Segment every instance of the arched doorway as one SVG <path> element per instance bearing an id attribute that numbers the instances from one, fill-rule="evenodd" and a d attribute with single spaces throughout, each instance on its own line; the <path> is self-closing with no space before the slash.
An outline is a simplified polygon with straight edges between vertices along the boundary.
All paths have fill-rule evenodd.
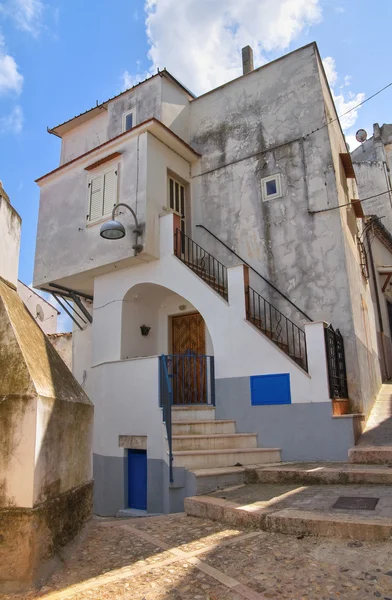
<path id="1" fill-rule="evenodd" d="M 123 359 L 129 359 L 160 355 L 165 363 L 165 367 L 172 391 L 172 401 L 174 405 L 202 404 L 211 402 L 211 391 L 214 372 L 212 340 L 203 317 L 189 301 L 166 287 L 150 283 L 142 283 L 136 285 L 129 290 L 123 299 L 122 316 L 121 354 Z"/>

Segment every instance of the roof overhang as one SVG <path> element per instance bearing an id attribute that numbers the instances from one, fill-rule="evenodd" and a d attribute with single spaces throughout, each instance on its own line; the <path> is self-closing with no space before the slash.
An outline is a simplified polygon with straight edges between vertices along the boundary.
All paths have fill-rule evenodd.
<path id="1" fill-rule="evenodd" d="M 198 160 L 202 156 L 161 122 L 154 118 L 152 118 L 140 124 L 93 149 L 74 159 L 66 163 L 37 179 L 36 182 L 39 186 L 58 174 L 68 170 L 73 165 L 83 165 L 85 170 L 90 170 L 97 167 L 98 163 L 102 163 L 112 159 L 114 155 L 121 154 L 121 146 L 120 144 L 144 133 L 148 132 L 188 162 L 192 163 Z"/>

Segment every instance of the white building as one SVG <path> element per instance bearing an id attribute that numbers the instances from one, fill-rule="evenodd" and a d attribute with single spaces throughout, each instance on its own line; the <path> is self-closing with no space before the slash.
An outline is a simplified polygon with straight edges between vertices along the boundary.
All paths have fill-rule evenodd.
<path id="1" fill-rule="evenodd" d="M 109 515 L 128 507 L 156 512 L 180 510 L 184 496 L 244 477 L 242 465 L 282 460 L 344 460 L 358 433 L 362 413 L 368 414 L 381 383 L 374 313 L 369 284 L 362 272 L 357 240 L 364 226 L 349 203 L 357 197 L 355 176 L 316 45 L 310 44 L 256 70 L 248 59 L 249 73 L 197 98 L 165 70 L 121 94 L 49 131 L 61 138 L 60 167 L 37 180 L 41 193 L 34 277 L 34 286 L 49 289 L 52 284 L 77 296 L 92 320 L 73 332 L 73 372 L 95 404 L 94 467 L 96 512 Z M 343 335 L 347 367 L 347 385 L 341 359 L 339 373 L 328 370 L 325 337 L 326 323 L 332 323 Z M 109 224 L 113 207 L 123 202 L 130 206 L 138 221 L 126 207 L 119 205 L 115 216 L 125 227 L 126 237 L 104 240 L 100 235 L 101 226 L 120 236 L 122 226 Z M 338 395 L 349 396 L 351 416 L 333 416 L 333 400 Z M 329 328 L 329 349 L 340 341 Z M 173 473 L 170 479 L 170 449 L 173 455 Z"/>

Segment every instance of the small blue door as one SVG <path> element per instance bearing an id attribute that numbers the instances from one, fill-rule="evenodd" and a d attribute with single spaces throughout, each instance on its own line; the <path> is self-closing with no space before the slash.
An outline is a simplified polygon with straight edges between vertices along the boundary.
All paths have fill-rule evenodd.
<path id="1" fill-rule="evenodd" d="M 147 454 L 145 450 L 136 450 L 128 449 L 128 507 L 141 510 L 147 510 Z"/>

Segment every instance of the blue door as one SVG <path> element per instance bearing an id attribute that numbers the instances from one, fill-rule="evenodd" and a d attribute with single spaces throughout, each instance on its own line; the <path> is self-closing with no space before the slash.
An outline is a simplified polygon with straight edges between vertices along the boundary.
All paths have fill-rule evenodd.
<path id="1" fill-rule="evenodd" d="M 136 450 L 128 449 L 128 507 L 141 510 L 147 510 L 147 455 L 145 450 Z"/>

